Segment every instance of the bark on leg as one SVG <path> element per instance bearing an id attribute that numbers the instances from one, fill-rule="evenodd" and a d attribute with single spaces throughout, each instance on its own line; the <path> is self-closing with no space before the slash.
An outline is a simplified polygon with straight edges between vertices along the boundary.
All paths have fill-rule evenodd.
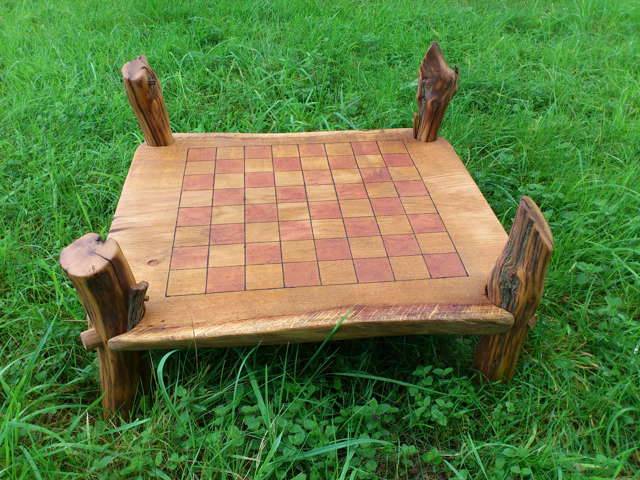
<path id="1" fill-rule="evenodd" d="M 174 142 L 169 122 L 169 118 L 163 98 L 160 82 L 145 56 L 141 56 L 127 63 L 122 68 L 123 80 L 130 104 L 137 118 L 147 144 L 151 146 L 167 146 Z"/>
<path id="2" fill-rule="evenodd" d="M 544 279 L 553 248 L 553 238 L 549 227 L 537 205 L 528 197 L 522 197 L 507 243 L 490 276 L 487 286 L 487 294 L 490 301 L 513 314 L 514 324 L 511 330 L 504 334 L 481 337 L 475 352 L 474 365 L 490 380 L 509 380 L 513 376 L 521 348 L 527 336 L 530 324 L 543 293 Z"/>
<path id="3" fill-rule="evenodd" d="M 108 340 L 130 329 L 144 314 L 144 298 L 148 286 L 147 282 L 136 283 L 130 268 L 117 242 L 111 238 L 103 242 L 96 233 L 91 233 L 83 236 L 64 249 L 60 257 L 60 263 L 76 289 L 93 327 L 100 340 L 98 351 L 103 399 L 104 415 L 108 416 L 118 411 L 125 415 L 129 412 L 138 387 L 146 376 L 147 364 L 141 352 L 114 352 L 108 348 Z"/>
<path id="4" fill-rule="evenodd" d="M 417 92 L 417 101 L 418 111 L 414 115 L 413 127 L 414 133 L 414 138 L 424 142 L 430 142 L 436 140 L 443 117 L 451 99 L 457 90 L 458 70 L 449 68 L 438 44 L 433 42 L 422 61 L 419 70 L 419 78 Z"/>

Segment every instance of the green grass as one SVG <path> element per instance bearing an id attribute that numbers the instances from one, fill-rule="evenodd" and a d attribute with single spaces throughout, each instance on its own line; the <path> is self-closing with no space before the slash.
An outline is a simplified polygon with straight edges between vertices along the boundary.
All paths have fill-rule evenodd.
<path id="1" fill-rule="evenodd" d="M 0 478 L 361 478 L 640 478 L 640 162 L 640 106 L 639 5 L 634 0 L 549 2 L 408 2 L 320 1 L 187 2 L 150 0 L 146 2 L 3 1 L 0 12 Z M 335 343 L 152 354 L 158 387 L 140 402 L 132 422 L 102 421 L 94 353 L 83 351 L 78 340 L 83 312 L 76 295 L 58 267 L 59 250 L 88 230 L 106 234 L 130 159 L 141 136 L 122 89 L 119 66 L 143 52 L 161 77 L 174 131 L 269 132 L 410 126 L 418 62 L 431 40 L 439 40 L 450 63 L 460 67 L 460 88 L 445 118 L 442 134 L 452 142 L 506 228 L 510 225 L 520 195 L 529 194 L 540 204 L 554 231 L 556 245 L 537 326 L 530 336 L 516 377 L 509 385 L 477 385 L 470 363 L 474 338 L 410 337 Z"/>

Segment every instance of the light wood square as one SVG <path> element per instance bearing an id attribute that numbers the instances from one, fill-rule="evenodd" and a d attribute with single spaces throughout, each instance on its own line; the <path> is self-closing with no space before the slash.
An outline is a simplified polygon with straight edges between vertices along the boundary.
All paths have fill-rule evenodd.
<path id="1" fill-rule="evenodd" d="M 271 159 L 246 159 L 245 162 L 245 172 L 249 173 L 250 172 L 269 172 L 273 171 L 273 164 Z"/>
<path id="2" fill-rule="evenodd" d="M 358 169 L 338 169 L 336 170 L 332 170 L 333 179 L 336 184 L 343 184 L 358 183 L 362 182 L 362 178 Z"/>
<path id="3" fill-rule="evenodd" d="M 207 268 L 202 268 L 200 269 L 175 270 L 169 271 L 169 276 L 167 288 L 167 296 L 179 295 L 200 294 L 205 293 Z"/>
<path id="4" fill-rule="evenodd" d="M 356 155 L 356 161 L 359 168 L 372 168 L 385 167 L 385 163 L 383 159 L 382 155 L 376 154 L 371 154 L 367 155 Z"/>
<path id="5" fill-rule="evenodd" d="M 316 254 L 315 245 L 313 240 L 300 240 L 298 241 L 283 241 L 281 244 L 283 260 L 285 262 L 293 262 L 312 261 L 316 260 Z"/>
<path id="6" fill-rule="evenodd" d="M 306 188 L 307 193 L 307 197 L 309 201 L 331 201 L 337 199 L 335 188 L 333 185 L 307 185 Z"/>
<path id="7" fill-rule="evenodd" d="M 342 200 L 340 203 L 340 207 L 344 218 L 361 217 L 369 216 L 373 216 L 373 212 L 370 203 L 368 199 L 357 199 L 355 200 Z"/>
<path id="8" fill-rule="evenodd" d="M 432 213 L 436 213 L 436 209 L 430 197 L 426 196 L 419 196 L 415 197 L 403 197 L 400 199 L 407 214 Z"/>
<path id="9" fill-rule="evenodd" d="M 215 162 L 211 161 L 201 161 L 199 162 L 187 162 L 185 170 L 185 175 L 208 174 L 213 174 L 215 170 Z"/>
<path id="10" fill-rule="evenodd" d="M 280 237 L 279 238 L 278 222 L 263 222 L 261 223 L 250 223 L 246 224 L 246 242 L 250 242 L 254 243 L 261 242 L 269 242 L 278 241 Z"/>
<path id="11" fill-rule="evenodd" d="M 346 237 L 344 226 L 342 219 L 324 219 L 320 220 L 313 220 L 312 223 L 313 234 L 315 239 L 332 238 L 342 238 Z"/>
<path id="12" fill-rule="evenodd" d="M 369 198 L 386 198 L 397 197 L 398 195 L 393 182 L 379 182 L 375 183 L 370 183 L 366 184 L 366 188 Z"/>
<path id="13" fill-rule="evenodd" d="M 322 285 L 350 284 L 357 283 L 357 280 L 352 260 L 336 260 L 334 261 L 320 261 L 319 266 Z"/>
<path id="14" fill-rule="evenodd" d="M 295 202 L 293 203 L 282 203 L 278 204 L 278 215 L 279 221 L 306 220 L 310 218 L 308 206 L 306 202 Z"/>
<path id="15" fill-rule="evenodd" d="M 247 204 L 253 204 L 276 203 L 276 191 L 275 187 L 260 187 L 258 188 L 247 188 L 245 191 L 245 198 Z"/>
<path id="16" fill-rule="evenodd" d="M 407 150 L 403 142 L 399 141 L 378 141 L 378 146 L 382 154 L 403 153 L 407 153 Z"/>
<path id="17" fill-rule="evenodd" d="M 213 190 L 190 190 L 188 191 L 182 191 L 180 201 L 180 207 L 193 207 L 212 206 Z M 193 162 L 196 163 L 202 163 L 200 162 Z"/>
<path id="18" fill-rule="evenodd" d="M 455 252 L 455 248 L 451 241 L 447 232 L 438 232 L 434 233 L 421 233 L 416 235 L 417 240 L 423 254 L 440 253 L 450 253 Z"/>
<path id="19" fill-rule="evenodd" d="M 309 170 L 329 170 L 329 165 L 326 157 L 303 157 L 301 159 L 302 169 L 306 171 Z"/>
<path id="20" fill-rule="evenodd" d="M 387 256 L 381 236 L 372 236 L 370 237 L 363 237 L 349 238 L 350 247 L 353 258 L 370 258 L 385 257 Z"/>
<path id="21" fill-rule="evenodd" d="M 214 206 L 212 209 L 212 213 L 211 224 L 217 224 L 244 223 L 244 205 L 230 205 L 228 206 Z"/>
<path id="22" fill-rule="evenodd" d="M 404 234 L 413 232 L 406 215 L 395 215 L 393 216 L 387 216 L 377 217 L 377 222 L 382 235 Z"/>
<path id="23" fill-rule="evenodd" d="M 272 148 L 273 157 L 299 157 L 299 153 L 297 145 L 273 145 Z"/>
<path id="24" fill-rule="evenodd" d="M 393 272 L 396 280 L 413 280 L 430 278 L 423 256 L 418 255 L 416 256 L 407 256 L 391 257 L 390 260 Z"/>
<path id="25" fill-rule="evenodd" d="M 240 146 L 234 147 L 218 147 L 217 152 L 217 159 L 244 159 L 244 147 Z"/>
<path id="26" fill-rule="evenodd" d="M 341 142 L 339 143 L 331 143 L 325 144 L 325 148 L 327 155 L 353 155 L 353 152 L 350 143 L 346 142 Z"/>
<path id="27" fill-rule="evenodd" d="M 417 169 L 413 166 L 408 166 L 404 167 L 389 167 L 388 169 L 392 178 L 394 181 L 413 180 L 420 180 L 421 178 Z"/>
<path id="28" fill-rule="evenodd" d="M 275 171 L 275 180 L 276 186 L 295 186 L 304 185 L 302 171 Z"/>
<path id="29" fill-rule="evenodd" d="M 244 244 L 232 244 L 228 245 L 210 245 L 208 266 L 211 267 L 238 266 L 245 264 L 245 255 Z"/>
<path id="30" fill-rule="evenodd" d="M 244 174 L 240 173 L 229 173 L 225 174 L 215 174 L 214 189 L 240 188 L 244 188 Z"/>
<path id="31" fill-rule="evenodd" d="M 209 239 L 210 227 L 206 225 L 204 226 L 192 226 L 178 227 L 176 228 L 174 245 L 176 247 L 190 246 L 209 245 Z"/>
<path id="32" fill-rule="evenodd" d="M 283 279 L 282 264 L 265 264 L 263 265 L 250 265 L 246 266 L 246 290 L 253 290 L 262 289 L 283 288 Z"/>

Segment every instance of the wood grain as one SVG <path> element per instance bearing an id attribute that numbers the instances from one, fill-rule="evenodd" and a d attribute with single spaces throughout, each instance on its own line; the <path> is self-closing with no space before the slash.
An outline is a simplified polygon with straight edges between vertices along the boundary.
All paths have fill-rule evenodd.
<path id="1" fill-rule="evenodd" d="M 114 350 L 139 350 L 173 348 L 212 347 L 223 347 L 264 344 L 320 342 L 335 329 L 334 340 L 387 336 L 426 334 L 487 334 L 507 331 L 513 323 L 513 317 L 503 309 L 490 305 L 477 305 L 422 304 L 395 306 L 374 306 L 354 305 L 298 315 L 256 318 L 248 320 L 195 325 L 191 326 L 177 324 L 142 327 L 110 339 L 109 346 Z"/>
<path id="2" fill-rule="evenodd" d="M 92 350 L 96 349 L 102 345 L 102 340 L 97 332 L 94 328 L 90 328 L 80 333 L 81 342 L 86 350 Z"/>
<path id="3" fill-rule="evenodd" d="M 282 342 L 299 341 L 304 335 L 298 333 L 298 327 L 305 329 L 309 312 L 324 312 L 358 305 L 381 309 L 417 305 L 491 306 L 485 292 L 486 281 L 506 241 L 507 235 L 464 166 L 449 144 L 441 138 L 431 143 L 416 141 L 409 129 L 388 130 L 278 134 L 175 134 L 175 144 L 162 149 L 142 145 L 137 150 L 112 223 L 110 237 L 119 242 L 136 276 L 149 281 L 147 312 L 139 324 L 123 338 L 113 342 L 113 348 L 117 348 L 140 334 L 140 345 L 163 345 L 176 331 L 181 342 L 191 343 L 194 329 L 200 345 L 224 344 L 215 339 L 220 334 L 233 335 L 233 324 L 250 325 L 256 319 L 288 317 L 291 325 L 270 337 Z M 203 295 L 165 296 L 176 221 L 188 149 L 270 145 L 280 145 L 284 151 L 291 145 L 343 144 L 376 141 L 393 150 L 395 145 L 404 144 L 414 160 L 420 176 L 428 188 L 432 199 L 468 272 L 466 277 L 385 282 L 378 283 L 256 290 Z M 459 316 L 435 328 L 433 322 L 414 328 L 415 332 L 462 332 L 488 333 L 506 329 L 501 312 L 495 322 L 488 316 L 483 316 L 471 327 Z M 367 328 L 374 334 L 392 334 L 394 328 L 402 329 L 399 321 L 377 329 L 372 318 Z M 265 284 L 282 278 L 268 266 L 260 266 Z M 197 273 L 184 275 L 183 281 L 191 285 L 205 279 Z M 323 323 L 314 338 L 321 338 L 330 327 Z M 361 335 L 360 330 L 346 328 L 341 335 Z M 256 328 L 268 328 L 272 320 L 255 322 Z M 253 330 L 249 335 L 260 336 L 262 332 Z M 450 325 L 459 321 L 460 327 Z"/>
<path id="4" fill-rule="evenodd" d="M 100 342 L 98 348 L 105 417 L 119 411 L 125 413 L 129 411 L 131 404 L 146 368 L 143 358 L 138 352 L 115 352 L 108 347 L 108 340 L 127 331 L 129 325 L 144 314 L 143 298 L 147 285 L 143 282 L 136 284 L 130 268 L 117 242 L 112 239 L 103 242 L 96 233 L 88 233 L 61 251 L 60 264 L 74 285 Z"/>
<path id="5" fill-rule="evenodd" d="M 137 118 L 147 144 L 154 147 L 171 145 L 174 141 L 170 126 L 168 113 L 165 106 L 159 79 L 149 64 L 145 56 L 141 56 L 123 65 L 122 74 L 125 88 L 131 106 Z"/>
<path id="6" fill-rule="evenodd" d="M 508 242 L 491 273 L 487 286 L 488 299 L 496 305 L 512 313 L 514 317 L 514 324 L 511 330 L 505 334 L 482 337 L 476 349 L 475 366 L 490 380 L 508 380 L 513 376 L 522 345 L 527 335 L 530 324 L 543 293 L 544 279 L 553 248 L 553 239 L 550 228 L 538 206 L 528 197 L 522 197 L 510 234 Z"/>
<path id="7" fill-rule="evenodd" d="M 422 60 L 419 70 L 419 78 L 416 98 L 418 110 L 414 115 L 413 129 L 415 138 L 424 142 L 431 142 L 437 139 L 439 129 L 446 110 L 451 99 L 457 91 L 458 71 L 449 67 L 446 62 L 438 43 L 433 42 Z"/>

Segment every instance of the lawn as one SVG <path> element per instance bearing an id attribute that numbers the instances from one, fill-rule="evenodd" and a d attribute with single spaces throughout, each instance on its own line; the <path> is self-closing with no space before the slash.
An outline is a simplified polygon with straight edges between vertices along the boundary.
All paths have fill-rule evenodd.
<path id="1" fill-rule="evenodd" d="M 341 478 L 640 478 L 640 35 L 640 5 L 634 0 L 549 2 L 395 2 L 278 0 L 274 2 L 85 1 L 4 1 L 0 10 L 0 478 Z M 509 227 L 520 195 L 529 195 L 541 206 L 555 234 L 555 249 L 536 326 L 527 342 L 516 378 L 509 384 L 481 385 L 469 364 L 475 339 L 455 337 L 399 337 L 347 342 L 152 354 L 157 388 L 140 400 L 131 421 L 102 421 L 95 353 L 83 351 L 78 336 L 85 326 L 83 309 L 57 263 L 60 249 L 85 232 L 107 233 L 128 165 L 141 136 L 121 86 L 120 65 L 144 52 L 162 80 L 174 131 L 286 132 L 411 126 L 418 62 L 432 39 L 439 41 L 450 64 L 460 66 L 460 85 L 440 132 L 454 145 L 505 227 Z"/>

